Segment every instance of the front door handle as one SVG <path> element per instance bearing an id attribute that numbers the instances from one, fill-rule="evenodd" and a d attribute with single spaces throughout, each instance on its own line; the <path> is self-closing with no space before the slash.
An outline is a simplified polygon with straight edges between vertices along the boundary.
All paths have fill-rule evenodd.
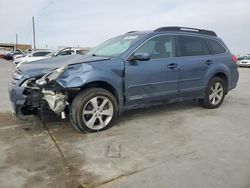
<path id="1" fill-rule="evenodd" d="M 211 65 L 213 62 L 213 60 L 209 59 L 204 62 L 208 65 Z"/>
<path id="2" fill-rule="evenodd" d="M 167 67 L 170 69 L 174 69 L 178 68 L 178 64 L 172 63 L 170 63 L 170 65 L 169 63 Z"/>

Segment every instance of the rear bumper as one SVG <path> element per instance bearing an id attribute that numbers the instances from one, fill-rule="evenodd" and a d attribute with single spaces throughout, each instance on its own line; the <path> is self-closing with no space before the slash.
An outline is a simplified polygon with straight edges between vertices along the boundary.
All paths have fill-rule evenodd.
<path id="1" fill-rule="evenodd" d="M 239 72 L 237 67 L 233 69 L 231 69 L 231 81 L 229 83 L 228 87 L 228 91 L 232 90 L 232 89 L 236 88 L 239 78 Z"/>
<path id="2" fill-rule="evenodd" d="M 236 88 L 237 84 L 237 82 L 232 82 L 229 88 L 228 87 L 228 91 L 232 90 L 232 89 Z"/>

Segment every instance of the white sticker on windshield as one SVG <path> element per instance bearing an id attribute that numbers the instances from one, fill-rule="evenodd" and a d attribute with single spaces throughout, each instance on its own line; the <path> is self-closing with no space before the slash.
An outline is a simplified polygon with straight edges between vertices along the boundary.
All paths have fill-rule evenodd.
<path id="1" fill-rule="evenodd" d="M 139 36 L 136 35 L 132 35 L 134 36 L 127 36 L 122 39 L 126 40 L 132 40 L 137 38 Z"/>

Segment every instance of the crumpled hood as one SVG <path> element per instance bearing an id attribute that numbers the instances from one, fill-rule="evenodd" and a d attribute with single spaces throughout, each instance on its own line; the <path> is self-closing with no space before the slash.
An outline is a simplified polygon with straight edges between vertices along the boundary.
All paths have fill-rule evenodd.
<path id="1" fill-rule="evenodd" d="M 18 68 L 24 74 L 22 75 L 26 75 L 29 77 L 34 77 L 38 76 L 43 75 L 57 68 L 67 65 L 81 63 L 85 63 L 99 61 L 108 60 L 111 58 L 109 57 L 101 57 L 86 55 L 69 55 L 67 56 L 55 57 L 47 59 L 40 60 L 32 62 L 26 63 L 21 64 Z"/>

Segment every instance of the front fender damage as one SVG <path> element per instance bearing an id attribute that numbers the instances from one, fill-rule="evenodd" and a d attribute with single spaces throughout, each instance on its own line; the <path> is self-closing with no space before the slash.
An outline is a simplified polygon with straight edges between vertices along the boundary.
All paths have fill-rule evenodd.
<path id="1" fill-rule="evenodd" d="M 48 107 L 55 113 L 59 115 L 60 113 L 62 118 L 65 118 L 65 110 L 69 104 L 70 102 L 68 101 L 72 100 L 72 96 L 74 96 L 75 90 L 79 88 L 73 85 L 76 84 L 76 80 L 74 79 L 67 79 L 69 75 L 73 74 L 74 75 L 80 75 L 89 71 L 92 67 L 93 66 L 90 66 L 84 65 L 85 69 L 86 70 L 82 71 L 83 67 L 83 64 L 76 64 L 78 65 L 70 66 L 66 66 L 58 68 L 36 80 L 35 81 L 32 88 L 37 90 L 37 87 L 40 93 L 41 99 L 41 101 L 45 102 Z M 66 86 L 65 83 L 67 83 L 71 86 Z M 77 79 L 77 83 L 81 82 L 78 80 Z M 75 77 L 78 79 L 81 77 Z M 81 80 L 82 83 L 84 81 L 82 80 Z"/>

